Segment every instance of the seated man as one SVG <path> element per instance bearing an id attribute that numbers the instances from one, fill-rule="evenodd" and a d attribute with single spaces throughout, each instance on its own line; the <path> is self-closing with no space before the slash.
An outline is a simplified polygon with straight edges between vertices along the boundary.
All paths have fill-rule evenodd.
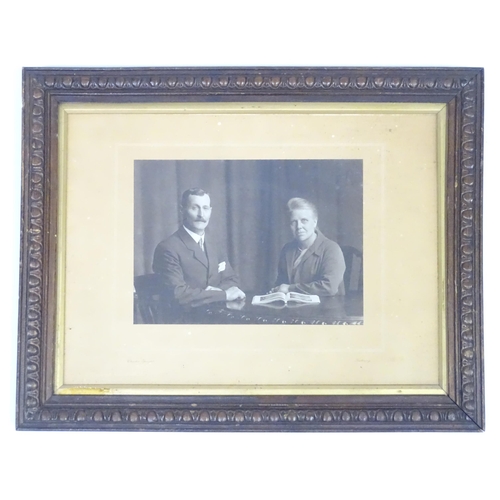
<path id="1" fill-rule="evenodd" d="M 157 246 L 154 254 L 153 265 L 153 271 L 160 276 L 169 297 L 178 305 L 189 305 L 196 306 L 218 301 L 229 301 L 245 299 L 245 295 L 238 287 L 238 278 L 231 267 L 224 251 L 206 235 L 205 230 L 209 222 L 212 209 L 209 194 L 200 189 L 194 187 L 182 193 L 181 208 L 183 216 L 183 226 L 177 231 Z"/>
<path id="2" fill-rule="evenodd" d="M 318 213 L 316 207 L 310 202 L 301 198 L 291 198 L 287 204 L 290 216 L 290 223 L 294 240 L 284 246 L 280 254 L 276 287 L 271 291 L 294 292 L 324 296 L 333 296 L 342 291 L 341 285 L 346 267 L 342 250 L 337 243 L 327 238 L 317 229 Z"/>

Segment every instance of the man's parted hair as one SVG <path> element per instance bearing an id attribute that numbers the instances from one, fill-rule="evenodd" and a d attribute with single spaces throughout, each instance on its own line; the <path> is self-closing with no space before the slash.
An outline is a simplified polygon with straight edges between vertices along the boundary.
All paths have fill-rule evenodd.
<path id="1" fill-rule="evenodd" d="M 208 192 L 205 191 L 200 188 L 191 188 L 183 192 L 181 199 L 181 206 L 182 208 L 186 208 L 188 203 L 189 197 L 193 195 L 194 196 L 202 196 L 206 195 L 210 196 Z"/>
<path id="2" fill-rule="evenodd" d="M 305 199 L 296 197 L 289 200 L 287 206 L 290 214 L 294 210 L 302 210 L 306 209 L 311 210 L 316 220 L 318 219 L 318 212 L 316 206 L 311 202 Z"/>

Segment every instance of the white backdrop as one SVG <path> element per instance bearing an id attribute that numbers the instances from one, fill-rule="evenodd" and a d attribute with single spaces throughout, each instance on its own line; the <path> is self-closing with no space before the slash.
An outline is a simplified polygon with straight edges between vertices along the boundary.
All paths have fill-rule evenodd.
<path id="1" fill-rule="evenodd" d="M 1 128 L 2 160 L 1 206 L 3 238 L 1 265 L 5 283 L 1 288 L 0 382 L 1 386 L 0 445 L 3 498 L 143 498 L 182 495 L 186 498 L 309 498 L 317 497 L 454 498 L 497 499 L 498 460 L 495 453 L 500 445 L 498 385 L 500 377 L 498 322 L 495 317 L 499 263 L 494 250 L 498 228 L 499 151 L 496 147 L 500 93 L 493 87 L 499 83 L 497 14 L 490 0 L 454 0 L 407 2 L 385 0 L 344 2 L 310 0 L 301 4 L 288 1 L 147 1 L 136 2 L 94 1 L 26 1 L 2 3 L 0 82 L 2 102 Z M 252 434 L 52 433 L 14 431 L 21 128 L 21 66 L 217 66 L 221 65 L 318 66 L 481 66 L 486 67 L 485 171 L 485 334 L 486 342 L 487 432 L 479 434 Z"/>

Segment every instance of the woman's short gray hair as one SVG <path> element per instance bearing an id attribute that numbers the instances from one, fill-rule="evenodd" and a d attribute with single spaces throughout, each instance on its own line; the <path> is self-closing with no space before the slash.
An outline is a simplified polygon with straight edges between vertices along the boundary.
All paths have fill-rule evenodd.
<path id="1" fill-rule="evenodd" d="M 316 220 L 318 219 L 318 212 L 316 206 L 311 202 L 302 198 L 296 197 L 289 200 L 287 204 L 288 209 L 290 213 L 294 210 L 301 210 L 306 209 L 311 210 Z"/>

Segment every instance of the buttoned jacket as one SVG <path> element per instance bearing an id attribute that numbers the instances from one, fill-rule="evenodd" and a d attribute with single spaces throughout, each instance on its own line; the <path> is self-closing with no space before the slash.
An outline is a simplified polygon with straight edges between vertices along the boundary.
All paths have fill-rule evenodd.
<path id="1" fill-rule="evenodd" d="M 280 254 L 276 286 L 283 284 L 290 284 L 290 291 L 321 296 L 332 296 L 343 293 L 343 278 L 346 267 L 344 257 L 340 246 L 335 242 L 325 237 L 320 231 L 316 230 L 317 236 L 314 242 L 303 255 L 298 265 L 294 268 L 294 262 L 297 255 L 298 243 L 294 241 L 287 243 L 283 248 Z"/>
<path id="2" fill-rule="evenodd" d="M 205 252 L 181 226 L 181 228 L 157 246 L 154 254 L 153 265 L 153 272 L 159 275 L 168 295 L 180 305 L 197 305 L 226 300 L 225 290 L 233 286 L 238 286 L 238 278 L 231 266 L 224 251 L 206 234 L 204 240 Z M 222 290 L 206 290 L 208 286 L 218 288 Z"/>

